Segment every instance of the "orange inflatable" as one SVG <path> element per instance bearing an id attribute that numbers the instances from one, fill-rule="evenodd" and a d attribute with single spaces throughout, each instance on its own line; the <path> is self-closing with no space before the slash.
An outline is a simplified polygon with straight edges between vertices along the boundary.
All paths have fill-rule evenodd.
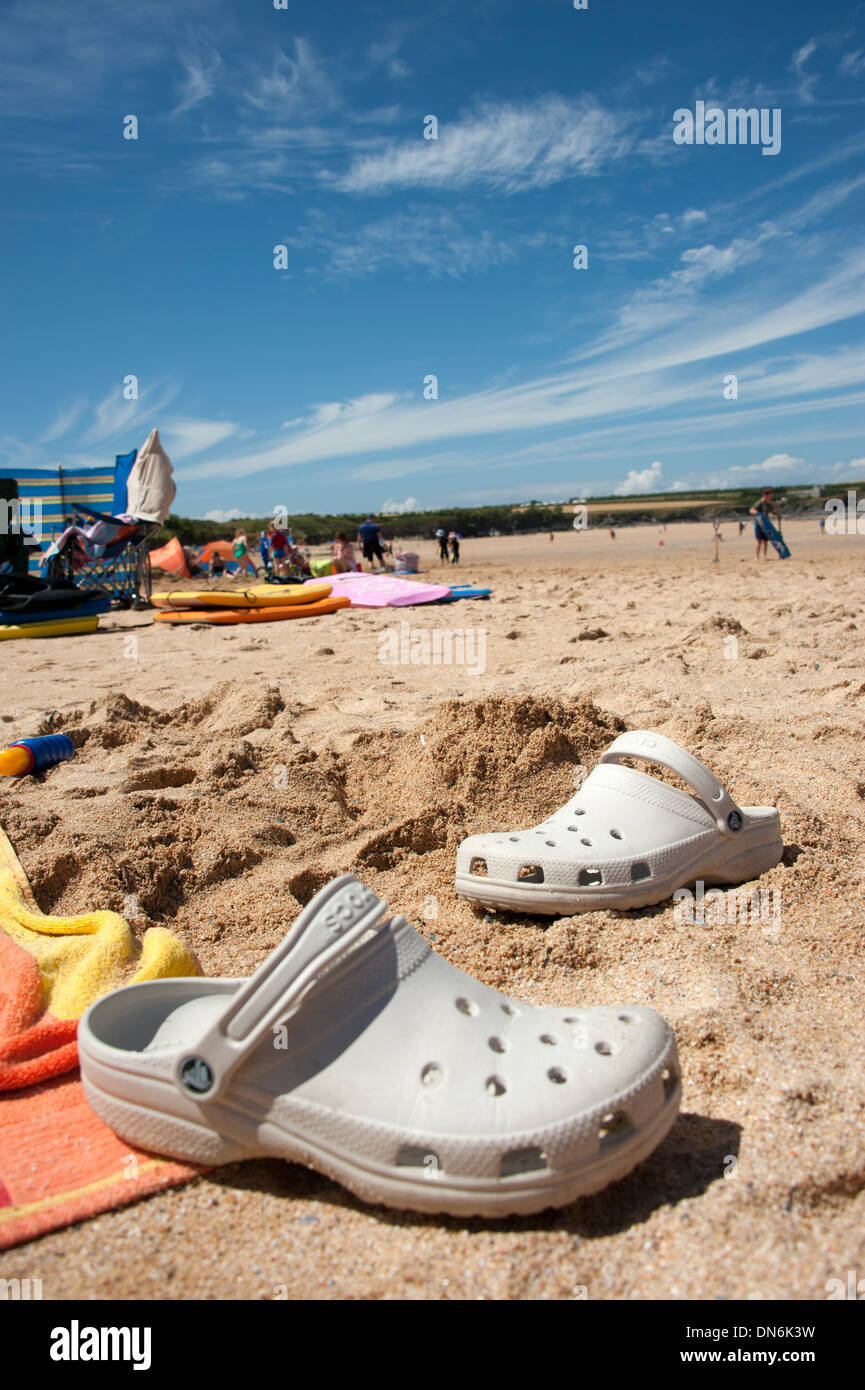
<path id="1" fill-rule="evenodd" d="M 189 578 L 191 577 L 180 541 L 175 537 L 162 547 L 150 552 L 150 562 L 151 566 L 178 577 Z"/>

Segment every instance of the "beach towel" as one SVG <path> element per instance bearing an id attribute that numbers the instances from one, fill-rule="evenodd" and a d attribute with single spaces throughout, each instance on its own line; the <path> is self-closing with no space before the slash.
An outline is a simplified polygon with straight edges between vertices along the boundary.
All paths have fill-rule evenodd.
<path id="1" fill-rule="evenodd" d="M 0 1248 L 127 1202 L 156 1189 L 186 1180 L 198 1170 L 138 1153 L 113 1135 L 88 1107 L 77 1071 L 76 1023 L 87 1005 L 111 988 L 141 980 L 198 973 L 195 957 L 179 939 L 162 927 L 148 930 L 139 955 L 129 925 L 115 912 L 95 911 L 68 918 L 42 915 L 12 846 L 0 829 Z"/>
<path id="2" fill-rule="evenodd" d="M 117 1137 L 90 1109 L 77 1072 L 0 1096 L 0 1251 L 46 1233 L 128 1204 L 154 1192 L 184 1183 L 207 1170 L 164 1160 L 136 1149 Z"/>
<path id="3" fill-rule="evenodd" d="M 164 928 L 155 927 L 146 932 L 139 957 L 133 935 L 126 921 L 115 912 L 97 910 L 72 917 L 50 916 L 40 913 L 28 881 L 8 839 L 0 829 L 0 1091 L 16 1089 L 60 1074 L 77 1066 L 75 1034 L 79 1016 L 99 996 L 121 985 L 148 979 L 198 974 L 195 958 L 182 941 Z"/>
<path id="4" fill-rule="evenodd" d="M 127 485 L 127 513 L 138 520 L 165 523 L 176 494 L 172 465 L 160 441 L 158 430 L 153 429 L 138 454 L 129 474 Z"/>

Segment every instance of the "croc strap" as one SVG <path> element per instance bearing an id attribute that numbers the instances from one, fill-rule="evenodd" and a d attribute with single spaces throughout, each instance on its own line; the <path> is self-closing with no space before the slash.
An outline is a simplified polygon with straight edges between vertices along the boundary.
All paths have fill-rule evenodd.
<path id="1" fill-rule="evenodd" d="M 618 763 L 624 758 L 637 759 L 664 767 L 680 775 L 696 793 L 714 816 L 718 830 L 726 837 L 732 837 L 742 829 L 745 817 L 723 786 L 705 764 L 671 740 L 660 734 L 643 731 L 628 731 L 617 738 L 601 756 L 600 763 Z"/>
<path id="2" fill-rule="evenodd" d="M 203 1101 L 216 1099 L 223 1093 L 231 1075 L 277 1024 L 296 1012 L 306 994 L 316 985 L 323 972 L 353 947 L 380 920 L 388 905 L 352 875 L 346 874 L 333 881 L 312 899 L 279 946 L 231 998 L 229 1004 L 193 1047 L 182 1054 L 175 1072 L 175 1082 L 184 1093 Z"/>

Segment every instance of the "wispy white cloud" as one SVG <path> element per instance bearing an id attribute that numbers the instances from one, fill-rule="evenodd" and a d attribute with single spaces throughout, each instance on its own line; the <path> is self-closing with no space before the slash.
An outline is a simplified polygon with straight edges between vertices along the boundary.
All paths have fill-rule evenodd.
<path id="1" fill-rule="evenodd" d="M 243 96 L 249 106 L 284 122 L 299 114 L 307 120 L 336 110 L 342 103 L 340 90 L 309 42 L 303 38 L 295 38 L 292 55 L 278 48 L 269 74 L 254 69 L 250 74 Z"/>
<path id="2" fill-rule="evenodd" d="M 166 448 L 173 459 L 179 459 L 203 452 L 239 434 L 239 427 L 235 422 L 216 420 L 176 418 L 166 420 L 161 429 L 161 437 Z"/>
<path id="3" fill-rule="evenodd" d="M 433 277 L 459 278 L 470 273 L 479 273 L 514 261 L 528 248 L 537 249 L 546 239 L 546 232 L 504 232 L 501 226 L 491 229 L 477 226 L 474 220 L 464 220 L 454 212 L 411 208 L 362 225 L 347 240 L 340 224 L 313 219 L 294 236 L 287 238 L 286 244 L 324 257 L 324 269 L 327 276 L 358 278 L 378 274 L 393 267 L 417 269 Z"/>
<path id="4" fill-rule="evenodd" d="M 55 419 L 45 432 L 41 435 L 38 442 L 42 444 L 51 442 L 66 435 L 81 417 L 85 407 L 84 402 L 78 402 L 64 410 L 60 410 Z"/>
<path id="5" fill-rule="evenodd" d="M 203 519 L 217 523 L 226 523 L 246 517 L 250 514 L 235 507 L 228 509 L 214 509 L 206 512 Z"/>
<path id="6" fill-rule="evenodd" d="M 509 194 L 546 187 L 576 175 L 590 175 L 623 156 L 633 144 L 625 117 L 586 97 L 575 100 L 549 95 L 529 104 L 485 103 L 470 114 L 454 121 L 440 120 L 437 140 L 424 139 L 420 121 L 416 138 L 355 159 L 346 173 L 327 180 L 333 187 L 356 194 L 382 194 L 402 188 L 488 188 Z"/>
<path id="7" fill-rule="evenodd" d="M 700 391 L 718 396 L 721 385 L 720 369 L 700 388 L 691 374 L 673 370 L 720 358 L 727 364 L 733 356 L 865 312 L 865 253 L 853 252 L 830 273 L 790 298 L 765 307 L 754 306 L 751 287 L 727 298 L 709 325 L 698 311 L 687 332 L 660 333 L 649 345 L 611 353 L 588 368 L 585 359 L 570 368 L 548 376 L 435 402 L 399 398 L 397 392 L 382 393 L 376 398 L 388 403 L 371 414 L 336 405 L 319 407 L 309 423 L 256 454 L 233 457 L 191 467 L 186 473 L 187 478 L 239 475 L 324 460 L 436 446 L 448 440 L 503 436 L 516 431 L 552 430 L 605 417 L 648 417 L 663 409 L 679 409 Z M 809 367 L 786 364 L 777 372 L 751 372 L 751 382 L 744 364 L 738 369 L 755 399 L 765 401 L 782 394 L 810 396 L 856 378 L 855 352 L 815 355 Z"/>
<path id="8" fill-rule="evenodd" d="M 134 427 L 140 428 L 146 419 L 155 417 L 178 393 L 179 387 L 160 383 L 140 388 L 138 399 L 125 399 L 121 385 L 115 388 L 95 406 L 93 413 L 93 423 L 82 437 L 85 444 L 97 444 L 114 442 L 121 434 L 128 435 Z"/>
<path id="9" fill-rule="evenodd" d="M 219 77 L 223 69 L 223 61 L 219 53 L 208 45 L 200 44 L 196 49 L 181 51 L 179 56 L 184 69 L 184 76 L 180 84 L 179 100 L 171 114 L 177 116 L 202 105 L 210 99 L 216 89 Z"/>

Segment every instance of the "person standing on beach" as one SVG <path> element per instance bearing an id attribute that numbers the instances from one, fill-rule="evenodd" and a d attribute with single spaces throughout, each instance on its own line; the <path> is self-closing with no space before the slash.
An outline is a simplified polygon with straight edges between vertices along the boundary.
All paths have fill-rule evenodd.
<path id="1" fill-rule="evenodd" d="M 268 535 L 274 572 L 279 576 L 284 577 L 286 570 L 288 550 L 288 537 L 272 522 L 268 528 Z"/>
<path id="2" fill-rule="evenodd" d="M 449 542 L 451 553 L 451 564 L 458 565 L 460 557 L 460 534 L 452 530 L 449 537 Z"/>
<path id="3" fill-rule="evenodd" d="M 449 559 L 448 554 L 448 541 L 447 534 L 443 528 L 439 527 L 434 534 L 439 546 L 440 564 L 447 564 Z"/>
<path id="4" fill-rule="evenodd" d="M 381 532 L 373 514 L 370 514 L 365 522 L 358 529 L 357 542 L 362 547 L 363 557 L 369 562 L 371 570 L 374 574 L 376 558 L 384 572 L 385 568 L 385 562 L 381 542 Z"/>
<path id="5" fill-rule="evenodd" d="M 259 549 L 262 565 L 265 571 L 269 571 L 270 567 L 270 546 L 268 536 L 266 532 L 262 530 L 260 533 L 259 545 Z"/>
<path id="6" fill-rule="evenodd" d="M 756 559 L 766 560 L 768 556 L 768 537 L 764 532 L 757 518 L 774 516 L 780 522 L 780 517 L 774 505 L 772 488 L 765 488 L 762 493 L 760 501 L 750 509 L 750 514 L 755 517 L 754 526 L 754 531 L 756 542 Z"/>
<path id="7" fill-rule="evenodd" d="M 248 548 L 248 541 L 245 531 L 241 528 L 237 528 L 232 543 L 232 556 L 240 572 L 245 573 L 247 569 L 251 569 L 254 575 L 256 571 L 256 566 Z"/>

